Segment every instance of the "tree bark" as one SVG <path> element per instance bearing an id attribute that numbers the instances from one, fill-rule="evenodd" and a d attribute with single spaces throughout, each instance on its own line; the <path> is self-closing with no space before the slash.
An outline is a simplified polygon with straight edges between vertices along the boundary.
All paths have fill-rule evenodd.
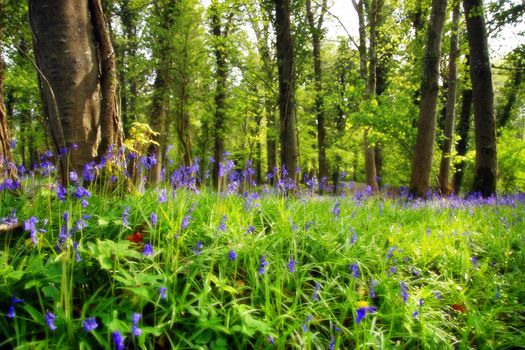
<path id="1" fill-rule="evenodd" d="M 458 134 L 459 140 L 456 149 L 457 156 L 461 158 L 465 156 L 468 150 L 469 146 L 468 140 L 470 128 L 471 120 L 472 98 L 472 90 L 469 88 L 465 88 L 462 93 L 462 102 L 458 127 Z M 460 159 L 456 166 L 456 170 L 453 177 L 453 188 L 456 195 L 460 193 L 464 173 L 465 161 Z"/>
<path id="2" fill-rule="evenodd" d="M 454 5 L 453 11 L 452 24 L 452 30 L 450 38 L 450 47 L 448 69 L 448 84 L 444 133 L 444 138 L 442 148 L 442 155 L 440 165 L 440 169 L 438 178 L 442 195 L 443 194 L 449 194 L 451 190 L 449 182 L 452 144 L 453 140 L 456 98 L 457 82 L 457 67 L 456 63 L 459 52 L 458 38 L 459 28 L 459 17 L 460 13 L 459 2 Z"/>
<path id="3" fill-rule="evenodd" d="M 518 100 L 518 97 L 523 80 L 523 73 L 525 69 L 525 52 L 523 52 L 525 45 L 518 49 L 522 52 L 514 52 L 518 56 L 514 64 L 516 69 L 512 70 L 512 74 L 510 80 L 506 85 L 507 94 L 505 94 L 505 101 L 499 106 L 496 121 L 497 125 L 498 135 L 511 119 L 511 113 L 513 108 Z"/>
<path id="4" fill-rule="evenodd" d="M 3 81 L 4 63 L 2 57 L 2 28 L 0 28 L 0 182 L 5 178 L 13 180 L 17 180 L 17 176 L 16 167 L 13 161 L 11 146 L 11 140 L 7 122 L 7 116 L 3 98 L 4 94 L 3 85 Z M 0 3 L 0 10 L 2 10 L 2 6 Z"/>
<path id="5" fill-rule="evenodd" d="M 471 191 L 486 197 L 496 194 L 497 167 L 496 126 L 494 112 L 494 97 L 491 70 L 482 0 L 462 0 L 466 19 L 470 58 L 470 75 L 472 83 L 476 150 L 476 160 L 474 182 Z"/>
<path id="6" fill-rule="evenodd" d="M 315 88 L 315 107 L 317 122 L 318 159 L 318 180 L 327 179 L 328 173 L 328 166 L 326 156 L 326 132 L 325 127 L 324 104 L 322 79 L 321 50 L 322 28 L 326 5 L 326 0 L 322 2 L 319 18 L 316 23 L 314 16 L 314 12 L 311 5 L 311 0 L 306 0 L 306 11 L 312 42 L 312 48 Z M 321 187 L 320 192 L 322 193 L 323 189 Z"/>
<path id="7" fill-rule="evenodd" d="M 298 160 L 298 152 L 296 130 L 296 120 L 294 103 L 295 85 L 294 59 L 293 56 L 293 40 L 291 35 L 290 22 L 290 0 L 275 0 L 276 16 L 275 21 L 275 25 L 277 41 L 277 52 L 279 83 L 279 94 L 280 126 L 281 164 L 287 169 L 289 176 L 295 179 Z"/>
<path id="8" fill-rule="evenodd" d="M 101 141 L 98 148 L 98 157 L 103 156 L 112 145 L 118 148 L 123 144 L 123 129 L 121 123 L 117 97 L 117 91 L 118 85 L 116 64 L 115 53 L 112 45 L 108 28 L 102 7 L 101 0 L 89 0 L 89 4 L 94 34 L 97 43 L 99 56 L 100 68 L 101 106 L 100 125 L 101 123 Z"/>
<path id="9" fill-rule="evenodd" d="M 48 119 L 57 154 L 65 147 L 77 146 L 77 150 L 70 152 L 69 166 L 80 173 L 83 165 L 95 159 L 100 141 L 100 113 L 101 105 L 98 55 L 87 1 L 63 0 L 31 0 L 29 8 L 29 17 L 34 39 L 35 56 L 40 73 L 39 75 L 44 103 L 44 112 Z M 67 180 L 67 163 L 63 159 L 60 170 L 63 183 Z"/>
<path id="10" fill-rule="evenodd" d="M 417 137 L 414 156 L 412 166 L 412 170 L 410 186 L 410 194 L 418 196 L 424 196 L 430 188 L 430 177 L 432 166 L 432 160 L 435 135 L 435 131 L 437 112 L 439 65 L 441 53 L 441 36 L 446 13 L 447 0 L 432 0 L 432 6 L 429 26 L 427 34 L 422 81 L 421 84 L 421 97 Z"/>

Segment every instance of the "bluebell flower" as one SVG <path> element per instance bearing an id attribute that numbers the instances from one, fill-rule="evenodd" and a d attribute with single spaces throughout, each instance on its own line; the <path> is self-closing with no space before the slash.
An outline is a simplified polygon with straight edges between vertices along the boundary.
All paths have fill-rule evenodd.
<path id="1" fill-rule="evenodd" d="M 220 223 L 218 229 L 221 231 L 225 232 L 226 230 L 226 219 L 227 219 L 226 215 L 223 215 Z"/>
<path id="2" fill-rule="evenodd" d="M 56 319 L 56 316 L 52 313 L 48 311 L 45 315 L 45 321 L 47 325 L 51 331 L 55 331 L 57 327 L 56 327 L 54 323 Z"/>
<path id="3" fill-rule="evenodd" d="M 388 259 L 392 257 L 394 252 L 397 248 L 397 246 L 393 246 L 391 247 L 390 247 L 386 256 L 387 260 Z"/>
<path id="4" fill-rule="evenodd" d="M 38 245 L 37 234 L 36 223 L 38 223 L 38 219 L 37 218 L 33 216 L 24 222 L 24 230 L 29 231 L 31 239 L 34 245 Z"/>
<path id="5" fill-rule="evenodd" d="M 194 252 L 197 256 L 200 255 L 201 252 L 203 248 L 203 244 L 202 240 L 199 240 L 195 245 L 193 249 Z"/>
<path id="6" fill-rule="evenodd" d="M 156 214 L 154 211 L 152 214 L 151 212 L 150 219 L 150 224 L 153 226 L 155 226 L 157 222 L 158 219 Z"/>
<path id="7" fill-rule="evenodd" d="M 167 288 L 165 287 L 160 287 L 159 290 L 159 294 L 162 300 L 166 300 L 167 298 Z"/>
<path id="8" fill-rule="evenodd" d="M 330 344 L 329 342 L 328 350 L 333 350 L 335 346 L 335 339 L 332 335 L 331 340 Z"/>
<path id="9" fill-rule="evenodd" d="M 370 283 L 369 294 L 372 299 L 376 298 L 376 294 L 375 293 L 374 288 L 377 284 L 377 281 L 371 279 L 370 277 Z"/>
<path id="10" fill-rule="evenodd" d="M 181 225 L 181 230 L 183 230 L 189 227 L 189 223 L 190 223 L 191 216 L 187 215 L 186 214 L 183 218 Z"/>
<path id="11" fill-rule="evenodd" d="M 472 263 L 475 267 L 478 266 L 477 258 L 478 257 L 475 256 L 471 257 L 471 261 Z"/>
<path id="12" fill-rule="evenodd" d="M 73 170 L 74 171 L 69 172 L 69 177 L 70 181 L 74 183 L 77 182 L 78 178 L 78 177 L 77 173 Z"/>
<path id="13" fill-rule="evenodd" d="M 362 306 L 364 307 L 359 307 L 356 311 L 356 317 L 355 322 L 358 324 L 364 319 L 368 312 L 369 313 L 375 313 L 377 310 L 378 309 L 374 306 Z"/>
<path id="14" fill-rule="evenodd" d="M 82 261 L 82 259 L 78 251 L 78 247 L 79 243 L 78 242 L 74 242 L 73 245 L 74 250 L 75 254 L 76 261 L 77 263 Z"/>
<path id="15" fill-rule="evenodd" d="M 121 219 L 123 224 L 126 226 L 129 226 L 130 207 L 126 207 L 123 212 L 122 215 Z"/>
<path id="16" fill-rule="evenodd" d="M 263 254 L 260 258 L 260 264 L 258 272 L 260 275 L 265 274 L 267 266 L 268 266 L 268 262 Z"/>
<path id="17" fill-rule="evenodd" d="M 359 269 L 358 264 L 351 264 L 350 263 L 349 268 L 352 273 L 352 275 L 354 278 L 358 278 L 359 276 Z"/>
<path id="18" fill-rule="evenodd" d="M 391 266 L 387 274 L 389 275 L 387 276 L 390 276 L 397 273 L 397 267 L 395 266 Z"/>
<path id="19" fill-rule="evenodd" d="M 165 189 L 162 189 L 160 192 L 158 197 L 159 203 L 163 203 L 167 202 L 167 193 Z"/>
<path id="20" fill-rule="evenodd" d="M 421 307 L 424 305 L 424 299 L 422 298 L 420 298 L 418 302 L 418 306 Z"/>
<path id="21" fill-rule="evenodd" d="M 352 238 L 350 239 L 350 243 L 353 244 L 355 244 L 358 238 L 356 231 L 352 228 L 350 228 L 350 230 L 352 233 Z"/>
<path id="22" fill-rule="evenodd" d="M 419 310 L 415 310 L 412 314 L 413 319 L 414 318 L 418 318 L 419 316 Z"/>
<path id="23" fill-rule="evenodd" d="M 144 247 L 143 254 L 145 256 L 150 256 L 154 255 L 154 251 L 152 245 L 148 243 L 146 243 Z"/>
<path id="24" fill-rule="evenodd" d="M 409 296 L 407 287 L 405 283 L 406 282 L 401 281 L 400 283 L 401 293 L 402 298 L 404 303 L 406 303 L 408 299 Z"/>
<path id="25" fill-rule="evenodd" d="M 22 303 L 25 301 L 23 299 L 19 299 L 19 298 L 15 296 L 17 295 L 12 295 L 11 300 L 10 298 L 10 302 L 13 304 Z"/>
<path id="26" fill-rule="evenodd" d="M 439 291 L 434 291 L 434 294 L 435 298 L 439 300 L 442 299 L 442 293 Z"/>
<path id="27" fill-rule="evenodd" d="M 95 178 L 95 164 L 93 161 L 84 165 L 83 172 L 82 170 L 82 175 L 85 180 L 89 182 L 93 181 Z"/>
<path id="28" fill-rule="evenodd" d="M 132 318 L 132 333 L 133 335 L 138 337 L 139 336 L 142 334 L 142 328 L 141 330 L 138 326 L 138 323 L 142 316 L 140 313 L 133 313 Z"/>
<path id="29" fill-rule="evenodd" d="M 340 212 L 340 205 L 339 201 L 336 201 L 333 208 L 332 209 L 332 214 L 337 217 L 339 216 Z"/>
<path id="30" fill-rule="evenodd" d="M 275 341 L 273 337 L 270 335 L 267 339 L 269 344 L 271 345 L 275 345 Z"/>
<path id="31" fill-rule="evenodd" d="M 15 318 L 16 316 L 14 305 L 10 305 L 8 308 L 7 317 L 11 319 Z"/>
<path id="32" fill-rule="evenodd" d="M 58 184 L 56 188 L 56 192 L 57 198 L 62 201 L 62 202 L 66 200 L 67 193 L 67 189 L 63 186 L 60 184 Z"/>
<path id="33" fill-rule="evenodd" d="M 320 284 L 316 282 L 314 289 L 313 299 L 314 301 L 318 301 L 319 299 L 319 292 L 321 288 L 321 285 Z"/>
<path id="34" fill-rule="evenodd" d="M 236 260 L 237 256 L 237 254 L 234 250 L 230 250 L 228 256 L 229 260 L 233 261 Z"/>
<path id="35" fill-rule="evenodd" d="M 97 328 L 98 328 L 98 324 L 95 317 L 89 317 L 85 319 L 83 323 L 84 330 L 86 333 L 91 332 Z"/>
<path id="36" fill-rule="evenodd" d="M 255 227 L 250 225 L 247 230 L 247 234 L 250 234 L 254 232 L 255 231 Z"/>
<path id="37" fill-rule="evenodd" d="M 112 334 L 112 338 L 117 350 L 124 350 L 125 348 L 124 339 L 125 341 L 125 339 L 119 331 L 114 331 Z"/>
<path id="38" fill-rule="evenodd" d="M 288 264 L 288 269 L 290 273 L 294 273 L 295 272 L 295 268 L 296 262 L 293 258 L 290 258 Z"/>

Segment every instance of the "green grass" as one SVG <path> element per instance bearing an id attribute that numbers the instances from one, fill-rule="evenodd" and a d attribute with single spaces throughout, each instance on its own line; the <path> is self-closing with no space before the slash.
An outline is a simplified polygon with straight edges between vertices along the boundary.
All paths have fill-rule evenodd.
<path id="1" fill-rule="evenodd" d="M 0 348 L 113 348 L 112 332 L 119 331 L 126 337 L 126 347 L 133 348 L 227 349 L 234 348 L 326 349 L 333 339 L 336 348 L 461 348 L 513 348 L 525 345 L 525 320 L 523 268 L 525 264 L 523 250 L 525 206 L 521 203 L 514 205 L 480 205 L 464 203 L 458 208 L 444 200 L 436 200 L 418 205 L 401 200 L 373 198 L 357 201 L 349 197 L 288 197 L 266 194 L 248 204 L 244 197 L 204 192 L 199 194 L 180 189 L 164 203 L 158 203 L 158 190 L 122 197 L 93 194 L 86 209 L 73 197 L 61 203 L 52 191 L 40 190 L 31 199 L 0 192 L 0 217 L 7 217 L 15 208 L 20 223 L 35 215 L 46 232 L 39 233 L 38 246 L 34 246 L 27 232 L 1 233 L 0 270 L 0 323 Z M 69 230 L 85 215 L 87 226 L 74 232 L 59 254 L 55 248 L 65 211 L 69 213 Z M 138 230 L 143 232 L 145 241 L 153 246 L 154 256 L 143 256 L 143 246 L 125 239 Z M 356 310 L 364 302 L 378 309 L 356 324 Z M 142 331 L 140 336 L 132 336 L 132 316 L 135 312 L 143 314 L 138 324 Z M 87 334 L 81 323 L 90 316 L 96 317 L 98 328 Z M 16 317 L 6 317 L 12 294 L 25 301 L 14 304 Z M 50 331 L 43 316 L 49 311 L 56 315 L 56 330 Z M 268 261 L 264 274 L 259 273 L 261 255 Z M 407 285 L 408 301 L 403 303 L 401 281 Z M 129 227 L 122 223 L 122 212 L 129 209 Z M 187 229 L 181 229 L 183 218 L 189 213 L 191 219 Z M 352 276 L 350 264 L 357 264 L 359 277 Z M 153 211 L 159 216 L 156 226 L 149 222 Z M 78 242 L 78 252 L 83 260 L 77 262 L 73 242 Z M 340 215 L 331 213 L 336 201 L 340 203 Z M 159 293 L 161 287 L 167 288 L 167 299 L 162 299 Z M 289 259 L 296 261 L 294 273 L 289 271 Z M 375 299 L 370 296 L 370 283 L 374 283 Z M 218 229 L 224 215 L 226 231 Z M 230 250 L 236 251 L 236 260 L 229 260 Z M 358 240 L 352 244 L 353 230 Z M 256 229 L 247 234 L 249 225 Z M 195 248 L 201 240 L 202 250 Z"/>

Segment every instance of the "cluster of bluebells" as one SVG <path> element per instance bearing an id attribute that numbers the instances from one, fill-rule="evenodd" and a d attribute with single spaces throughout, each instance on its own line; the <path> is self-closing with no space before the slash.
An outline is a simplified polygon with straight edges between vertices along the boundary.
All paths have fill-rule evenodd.
<path id="1" fill-rule="evenodd" d="M 260 258 L 260 263 L 258 272 L 261 276 L 262 275 L 266 273 L 268 264 L 269 264 L 265 256 L 263 254 Z"/>

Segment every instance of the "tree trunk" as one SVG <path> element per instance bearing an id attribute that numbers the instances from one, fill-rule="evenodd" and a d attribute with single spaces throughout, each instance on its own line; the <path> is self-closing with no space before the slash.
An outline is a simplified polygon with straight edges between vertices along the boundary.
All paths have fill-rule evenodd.
<path id="1" fill-rule="evenodd" d="M 476 161 L 474 181 L 472 191 L 487 197 L 496 194 L 497 170 L 496 128 L 494 112 L 494 97 L 486 28 L 482 0 L 462 0 L 466 19 L 470 58 L 470 75 L 472 83 L 476 150 Z"/>
<path id="2" fill-rule="evenodd" d="M 0 182 L 6 178 L 13 180 L 17 180 L 17 176 L 16 167 L 13 160 L 11 149 L 11 140 L 7 123 L 7 119 L 6 110 L 3 97 L 4 93 L 3 88 L 3 81 L 4 63 L 2 57 L 2 28 L 0 28 Z M 0 10 L 3 8 L 0 4 Z"/>
<path id="3" fill-rule="evenodd" d="M 424 58 L 423 74 L 421 84 L 421 97 L 417 137 L 413 162 L 410 187 L 410 193 L 419 196 L 424 196 L 430 188 L 430 177 L 432 166 L 433 147 L 434 147 L 437 106 L 439 69 L 439 65 L 441 53 L 441 36 L 446 13 L 447 0 L 432 0 L 432 7 Z"/>
<path id="4" fill-rule="evenodd" d="M 105 17 L 102 8 L 101 0 L 89 0 L 89 4 L 94 33 L 98 48 L 100 64 L 101 108 L 100 120 L 101 128 L 101 141 L 98 148 L 98 157 L 103 156 L 112 145 L 118 148 L 123 144 L 123 129 L 121 124 L 120 115 L 118 108 L 117 93 L 118 82 L 117 77 L 115 54 L 111 41 L 109 32 Z"/>
<path id="5" fill-rule="evenodd" d="M 511 113 L 513 108 L 518 100 L 518 96 L 523 80 L 523 72 L 525 69 L 525 57 L 521 56 L 516 61 L 516 69 L 512 70 L 512 75 L 510 79 L 510 82 L 506 84 L 508 89 L 505 102 L 498 108 L 497 119 L 496 118 L 497 125 L 498 135 L 511 119 Z M 522 46 L 522 51 L 524 48 Z"/>
<path id="6" fill-rule="evenodd" d="M 456 97 L 457 83 L 457 70 L 456 63 L 459 52 L 458 40 L 459 26 L 459 1 L 454 6 L 453 10 L 452 25 L 452 29 L 450 39 L 450 47 L 448 69 L 448 84 L 446 108 L 446 114 L 444 132 L 444 138 L 442 148 L 442 154 L 440 166 L 440 170 L 438 178 L 442 194 L 449 194 L 451 190 L 449 182 L 452 145 L 453 141 Z"/>
<path id="7" fill-rule="evenodd" d="M 324 104 L 322 78 L 321 55 L 321 45 L 323 20 L 326 9 L 326 0 L 321 4 L 321 11 L 317 23 L 314 18 L 314 12 L 311 6 L 311 0 L 306 0 L 306 6 L 307 18 L 309 26 L 309 30 L 312 38 L 312 46 L 313 62 L 315 86 L 315 107 L 317 122 L 318 159 L 318 176 L 319 180 L 327 179 L 328 173 L 328 166 L 326 156 L 326 136 L 324 110 Z M 320 191 L 322 194 L 322 187 L 320 187 Z"/>
<path id="8" fill-rule="evenodd" d="M 290 177 L 295 178 L 298 161 L 298 154 L 294 100 L 295 86 L 295 78 L 293 54 L 293 42 L 290 27 L 290 0 L 275 0 L 276 16 L 275 22 L 279 81 L 279 94 L 280 126 L 281 163 L 287 170 Z"/>
<path id="9" fill-rule="evenodd" d="M 458 128 L 458 134 L 459 140 L 456 149 L 457 156 L 461 158 L 465 156 L 468 150 L 469 146 L 468 142 L 471 120 L 472 98 L 472 90 L 469 88 L 465 88 L 462 93 L 462 103 Z M 456 170 L 453 177 L 453 188 L 456 195 L 460 193 L 461 186 L 464 174 L 465 160 L 460 160 L 456 166 Z"/>

